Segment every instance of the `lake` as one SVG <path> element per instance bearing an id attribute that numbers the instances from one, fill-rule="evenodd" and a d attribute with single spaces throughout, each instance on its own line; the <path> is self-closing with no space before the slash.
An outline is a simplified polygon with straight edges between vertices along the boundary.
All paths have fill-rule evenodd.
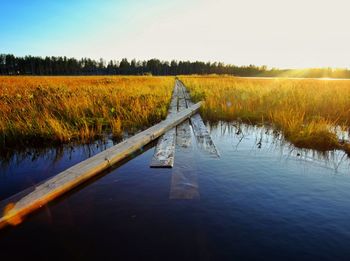
<path id="1" fill-rule="evenodd" d="M 235 123 L 218 122 L 210 125 L 211 135 L 220 153 L 220 158 L 214 158 L 198 148 L 193 137 L 191 149 L 176 148 L 174 169 L 149 169 L 155 143 L 151 144 L 121 164 L 37 211 L 16 227 L 8 227 L 0 232 L 0 252 L 3 259 L 33 258 L 37 260 L 54 258 L 80 260 L 291 260 L 349 260 L 350 223 L 347 219 L 350 215 L 350 189 L 349 160 L 343 152 L 337 151 L 324 153 L 298 149 L 283 140 L 281 134 L 265 128 Z M 74 164 L 113 145 L 112 140 L 89 145 L 13 153 L 12 157 L 2 160 L 0 168 L 0 200 L 4 199 L 52 176 Z"/>

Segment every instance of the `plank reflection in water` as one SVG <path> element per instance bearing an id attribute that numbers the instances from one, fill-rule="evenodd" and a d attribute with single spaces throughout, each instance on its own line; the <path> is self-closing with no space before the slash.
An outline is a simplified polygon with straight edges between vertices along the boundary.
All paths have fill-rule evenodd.
<path id="1" fill-rule="evenodd" d="M 198 172 L 196 166 L 195 155 L 194 150 L 192 146 L 188 147 L 180 147 L 180 145 L 177 149 L 177 155 L 181 155 L 181 159 L 179 156 L 175 165 L 172 171 L 171 187 L 170 192 L 170 199 L 198 199 L 200 198 L 198 182 Z"/>

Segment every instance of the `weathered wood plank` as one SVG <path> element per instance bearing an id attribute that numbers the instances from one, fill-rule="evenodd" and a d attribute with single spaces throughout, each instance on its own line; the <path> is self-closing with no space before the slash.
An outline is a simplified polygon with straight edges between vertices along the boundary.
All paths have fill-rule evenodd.
<path id="1" fill-rule="evenodd" d="M 204 151 L 215 157 L 219 157 L 220 156 L 219 152 L 212 139 L 209 132 L 204 123 L 199 113 L 197 113 L 190 118 L 190 120 L 194 133 L 197 143 L 198 147 Z M 189 107 L 193 105 L 189 94 L 183 83 L 179 80 L 179 84 L 184 93 L 184 96 L 186 100 L 187 106 Z"/>
<path id="2" fill-rule="evenodd" d="M 168 113 L 167 117 L 170 117 L 171 115 L 171 114 L 179 112 L 178 111 L 177 109 L 178 105 L 178 86 L 176 82 L 174 88 L 173 92 L 172 97 L 168 111 Z"/>
<path id="3" fill-rule="evenodd" d="M 197 112 L 201 104 L 199 103 L 172 116 L 148 129 L 110 148 L 94 156 L 75 165 L 37 186 L 34 190 L 10 205 L 7 206 L 0 220 L 0 228 L 8 224 L 15 224 L 26 215 L 48 203 L 50 201 L 67 192 L 78 185 L 86 181 L 112 165 L 127 157 L 144 146 L 151 141 L 157 138 Z"/>
<path id="4" fill-rule="evenodd" d="M 191 101 L 191 98 L 189 93 L 186 88 L 183 84 L 182 82 L 181 84 L 183 87 L 184 96 L 186 100 L 187 101 Z"/>
<path id="5" fill-rule="evenodd" d="M 175 152 L 175 148 L 176 128 L 173 128 L 160 137 L 155 148 L 153 156 L 151 160 L 150 167 L 155 168 L 169 168 L 173 167 L 174 163 Z M 172 99 L 169 108 L 167 118 L 172 116 L 172 114 L 177 113 L 178 109 L 177 110 L 178 104 L 178 84 L 179 83 L 175 82 L 174 91 L 173 89 Z"/>
<path id="6" fill-rule="evenodd" d="M 183 89 L 183 84 L 180 82 L 182 81 L 176 80 L 176 84 L 178 89 L 178 95 L 179 99 L 185 99 L 185 95 Z"/>
<path id="7" fill-rule="evenodd" d="M 179 146 L 186 148 L 190 146 L 191 144 L 191 130 L 188 119 L 179 124 L 176 128 L 176 144 Z M 184 93 L 183 88 L 182 86 L 179 86 L 179 93 L 178 110 L 181 111 L 186 109 L 187 107 L 186 101 L 184 97 Z"/>
<path id="8" fill-rule="evenodd" d="M 173 167 L 174 163 L 175 151 L 175 146 L 176 128 L 173 128 L 167 132 L 159 139 L 154 152 L 150 165 L 150 167 L 155 168 L 169 168 Z"/>
<path id="9" fill-rule="evenodd" d="M 217 148 L 210 135 L 208 130 L 204 124 L 203 120 L 199 114 L 196 114 L 190 118 L 191 124 L 193 128 L 195 137 L 199 148 L 213 156 L 218 157 L 220 156 L 219 152 Z"/>
<path id="10" fill-rule="evenodd" d="M 194 152 L 192 144 L 192 134 L 189 122 L 189 120 L 186 120 L 177 126 L 177 130 L 176 143 L 178 145 L 177 150 L 179 153 L 180 160 L 179 164 L 175 164 L 172 173 L 171 186 L 169 195 L 170 199 L 182 200 L 199 199 L 198 180 L 198 172 L 194 170 L 195 159 Z M 185 96 L 184 88 L 179 81 L 177 81 L 179 89 L 179 111 L 186 109 L 187 106 Z"/>

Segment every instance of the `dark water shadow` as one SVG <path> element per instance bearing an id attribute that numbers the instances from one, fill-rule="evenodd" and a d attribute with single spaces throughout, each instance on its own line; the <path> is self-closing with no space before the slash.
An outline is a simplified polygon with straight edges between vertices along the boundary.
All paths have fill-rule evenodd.
<path id="1" fill-rule="evenodd" d="M 142 154 L 155 147 L 157 140 L 155 140 L 133 153 L 131 155 L 124 159 L 111 166 L 107 169 L 98 174 L 90 179 L 80 184 L 76 187 L 67 192 L 45 205 L 31 213 L 26 216 L 25 219 L 30 219 L 31 217 L 35 217 L 36 214 L 44 209 L 52 207 L 56 205 L 80 191 L 117 169 L 121 166 L 127 163 L 132 160 L 136 157 Z M 24 197 L 34 191 L 36 187 L 46 182 L 49 178 L 38 183 L 33 186 L 26 189 L 0 202 L 0 212 L 1 214 L 5 213 L 5 208 L 9 205 L 17 202 Z M 9 230 L 15 227 L 7 226 L 4 230 Z"/>
<path id="2" fill-rule="evenodd" d="M 69 158 L 72 158 L 75 151 L 80 149 L 83 150 L 87 157 L 91 157 L 92 155 L 96 154 L 96 151 L 103 151 L 109 147 L 117 144 L 124 140 L 124 138 L 116 138 L 111 135 L 105 135 L 97 139 L 91 140 L 90 142 L 82 143 L 75 142 L 64 144 L 38 144 L 26 146 L 16 146 L 8 147 L 4 146 L 0 147 L 0 171 L 2 167 L 3 169 L 20 164 L 24 161 L 29 161 L 34 162 L 42 159 L 50 161 L 54 163 L 62 159 L 63 155 L 69 155 Z"/>

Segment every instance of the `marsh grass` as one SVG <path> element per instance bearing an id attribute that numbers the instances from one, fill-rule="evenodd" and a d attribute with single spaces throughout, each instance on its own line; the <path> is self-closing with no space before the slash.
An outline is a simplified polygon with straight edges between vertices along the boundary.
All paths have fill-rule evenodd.
<path id="1" fill-rule="evenodd" d="M 205 119 L 215 121 L 219 120 L 230 121 L 236 120 L 253 124 L 270 124 L 276 129 L 282 132 L 285 138 L 297 147 L 324 150 L 342 149 L 349 154 L 350 150 L 349 144 L 340 141 L 334 130 L 336 126 L 348 131 L 350 123 L 350 80 L 338 81 L 310 79 L 284 79 L 280 78 L 262 79 L 209 76 L 184 76 L 179 77 L 189 89 L 192 97 L 195 101 L 204 100 L 205 102 L 200 111 Z"/>
<path id="2" fill-rule="evenodd" d="M 170 77 L 100 77 L 0 77 L 0 143 L 6 146 L 24 144 L 66 143 L 72 141 L 86 143 L 106 133 L 112 133 L 114 137 L 120 137 L 124 131 L 134 131 L 142 129 L 159 121 L 166 116 L 168 103 L 169 103 L 174 83 L 174 79 Z"/>

